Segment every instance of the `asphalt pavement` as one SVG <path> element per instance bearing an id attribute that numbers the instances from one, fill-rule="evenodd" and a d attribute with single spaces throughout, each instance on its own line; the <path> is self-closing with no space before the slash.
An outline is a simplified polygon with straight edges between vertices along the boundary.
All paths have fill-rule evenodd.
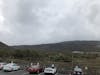
<path id="1" fill-rule="evenodd" d="M 36 74 L 30 74 L 27 72 L 23 70 L 16 71 L 10 72 L 5 72 L 1 70 L 0 73 L 0 75 L 44 75 L 44 73 Z M 65 74 L 61 74 L 57 73 L 56 75 L 67 75 Z"/>
<path id="2" fill-rule="evenodd" d="M 24 73 L 27 73 L 25 71 L 21 70 L 17 71 L 9 72 L 0 71 L 0 75 L 24 75 Z"/>

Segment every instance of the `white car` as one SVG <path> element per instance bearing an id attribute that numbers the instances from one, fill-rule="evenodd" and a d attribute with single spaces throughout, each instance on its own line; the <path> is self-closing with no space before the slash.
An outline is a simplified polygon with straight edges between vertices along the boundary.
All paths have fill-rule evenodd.
<path id="1" fill-rule="evenodd" d="M 15 71 L 20 69 L 20 66 L 12 62 L 10 63 L 9 63 L 6 65 L 4 65 L 3 70 L 6 71 Z"/>
<path id="2" fill-rule="evenodd" d="M 44 70 L 44 74 L 46 75 L 50 74 L 51 75 L 55 75 L 57 72 L 57 70 L 54 66 L 53 64 L 52 67 L 45 68 Z"/>
<path id="3" fill-rule="evenodd" d="M 0 70 L 2 70 L 4 66 L 5 65 L 7 64 L 2 62 L 0 64 Z"/>
<path id="4" fill-rule="evenodd" d="M 83 75 L 83 72 L 81 68 L 78 67 L 80 66 L 75 66 L 74 70 L 72 75 Z"/>

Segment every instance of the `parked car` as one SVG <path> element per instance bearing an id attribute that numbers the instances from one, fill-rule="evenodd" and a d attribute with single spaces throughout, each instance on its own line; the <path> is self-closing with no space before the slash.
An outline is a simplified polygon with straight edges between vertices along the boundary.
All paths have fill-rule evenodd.
<path id="1" fill-rule="evenodd" d="M 1 62 L 0 65 L 0 70 L 2 70 L 5 64 L 6 66 L 6 63 L 2 62 Z"/>
<path id="2" fill-rule="evenodd" d="M 51 75 L 55 75 L 57 72 L 57 70 L 55 66 L 54 65 L 53 63 L 51 67 L 48 67 L 44 69 L 44 74 L 46 75 L 50 74 Z"/>
<path id="3" fill-rule="evenodd" d="M 41 67 L 39 63 L 38 63 L 35 65 L 34 66 L 31 62 L 31 64 L 27 69 L 27 70 L 30 74 L 35 73 L 39 73 L 43 72 L 43 68 Z"/>
<path id="4" fill-rule="evenodd" d="M 16 71 L 20 69 L 20 66 L 12 62 L 10 63 L 9 63 L 5 65 L 4 64 L 3 70 L 6 71 Z"/>
<path id="5" fill-rule="evenodd" d="M 73 70 L 72 75 L 83 75 L 83 73 L 82 69 L 77 66 L 75 66 L 74 71 Z"/>

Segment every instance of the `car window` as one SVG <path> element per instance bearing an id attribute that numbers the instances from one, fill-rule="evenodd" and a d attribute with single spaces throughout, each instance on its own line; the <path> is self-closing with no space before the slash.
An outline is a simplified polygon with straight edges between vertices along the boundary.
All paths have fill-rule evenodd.
<path id="1" fill-rule="evenodd" d="M 17 64 L 13 64 L 13 66 L 17 66 Z"/>

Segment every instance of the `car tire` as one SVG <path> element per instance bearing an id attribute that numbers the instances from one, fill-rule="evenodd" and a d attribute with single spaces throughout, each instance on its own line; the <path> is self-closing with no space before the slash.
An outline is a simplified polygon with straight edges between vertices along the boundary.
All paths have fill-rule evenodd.
<path id="1" fill-rule="evenodd" d="M 31 72 L 29 72 L 29 74 L 34 74 Z"/>

